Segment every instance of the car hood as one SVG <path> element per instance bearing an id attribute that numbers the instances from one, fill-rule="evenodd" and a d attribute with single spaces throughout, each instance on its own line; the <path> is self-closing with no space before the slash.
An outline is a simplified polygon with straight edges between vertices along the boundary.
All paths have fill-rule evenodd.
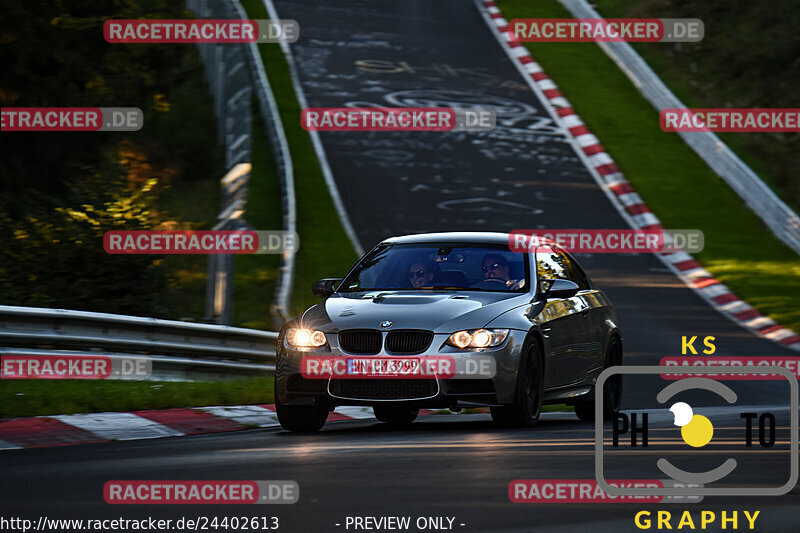
<path id="1" fill-rule="evenodd" d="M 302 319 L 305 326 L 318 328 L 328 332 L 354 328 L 381 329 L 380 323 L 390 320 L 392 329 L 424 329 L 442 332 L 446 331 L 482 327 L 499 315 L 513 307 L 526 304 L 531 300 L 528 294 L 512 294 L 492 292 L 448 292 L 414 293 L 407 291 L 374 291 L 356 293 L 336 294 L 308 310 Z"/>

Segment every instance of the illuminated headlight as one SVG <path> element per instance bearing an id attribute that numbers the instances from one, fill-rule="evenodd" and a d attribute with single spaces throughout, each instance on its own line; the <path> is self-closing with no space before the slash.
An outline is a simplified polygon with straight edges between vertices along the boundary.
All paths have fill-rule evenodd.
<path id="1" fill-rule="evenodd" d="M 292 328 L 287 331 L 286 338 L 287 344 L 293 347 L 319 347 L 327 343 L 325 335 L 322 331 L 303 328 Z"/>
<path id="2" fill-rule="evenodd" d="M 478 348 L 493 347 L 502 344 L 508 335 L 509 329 L 478 329 L 476 330 L 464 330 L 453 333 L 448 339 L 447 343 L 458 348 L 465 348 L 469 347 Z"/>
<path id="3" fill-rule="evenodd" d="M 464 348 L 468 346 L 471 342 L 472 338 L 469 332 L 465 331 L 460 331 L 451 335 L 448 342 L 453 345 L 459 348 Z"/>

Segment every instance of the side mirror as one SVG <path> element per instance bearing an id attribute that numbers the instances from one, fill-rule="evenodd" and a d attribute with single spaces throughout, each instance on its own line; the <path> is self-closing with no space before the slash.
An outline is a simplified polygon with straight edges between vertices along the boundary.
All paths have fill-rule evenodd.
<path id="1" fill-rule="evenodd" d="M 314 295 L 320 298 L 327 298 L 335 292 L 335 288 L 344 278 L 324 278 L 312 284 L 311 290 Z"/>
<path id="2" fill-rule="evenodd" d="M 562 279 L 557 279 L 555 280 L 541 280 L 549 282 L 549 287 L 546 288 L 542 287 L 542 296 L 544 299 L 557 298 L 569 298 L 575 296 L 580 289 L 578 285 L 573 281 Z"/>

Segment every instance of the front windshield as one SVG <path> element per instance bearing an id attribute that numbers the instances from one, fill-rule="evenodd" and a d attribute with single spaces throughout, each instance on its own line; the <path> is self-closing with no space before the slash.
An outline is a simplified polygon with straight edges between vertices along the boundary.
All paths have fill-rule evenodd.
<path id="1" fill-rule="evenodd" d="M 377 290 L 429 290 L 434 289 L 515 292 L 527 292 L 529 285 L 529 271 L 527 254 L 510 251 L 507 245 L 496 244 L 433 243 L 429 244 L 401 244 L 380 246 L 370 252 L 350 273 L 339 286 L 339 292 L 351 292 Z"/>

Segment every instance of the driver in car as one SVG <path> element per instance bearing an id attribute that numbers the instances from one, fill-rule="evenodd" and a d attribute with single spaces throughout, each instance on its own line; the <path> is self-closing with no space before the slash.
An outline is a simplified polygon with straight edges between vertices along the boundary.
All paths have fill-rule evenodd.
<path id="1" fill-rule="evenodd" d="M 482 270 L 485 276 L 485 281 L 492 281 L 503 282 L 509 289 L 513 290 L 521 288 L 525 280 L 512 280 L 510 277 L 510 267 L 507 261 L 501 254 L 489 253 L 484 256 L 482 263 Z"/>
<path id="2" fill-rule="evenodd" d="M 412 286 L 416 288 L 431 286 L 436 273 L 436 267 L 434 263 L 427 259 L 421 259 L 414 262 L 410 266 L 408 275 Z"/>

